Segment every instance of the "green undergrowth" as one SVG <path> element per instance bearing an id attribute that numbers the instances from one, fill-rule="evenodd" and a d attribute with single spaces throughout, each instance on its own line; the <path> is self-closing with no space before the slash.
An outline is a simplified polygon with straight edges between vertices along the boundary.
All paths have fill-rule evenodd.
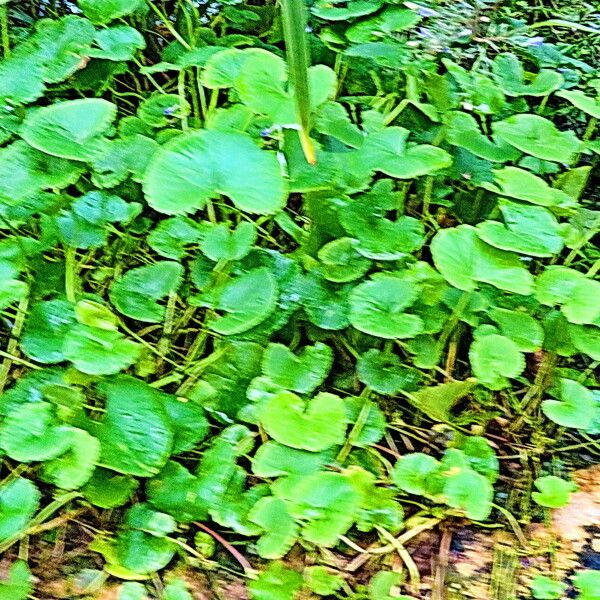
<path id="1" fill-rule="evenodd" d="M 238 572 L 255 600 L 331 597 L 373 600 L 419 597 L 419 570 L 404 545 L 420 532 L 467 520 L 480 527 L 506 527 L 523 540 L 522 527 L 570 501 L 570 469 L 598 461 L 600 317 L 598 178 L 600 79 L 589 57 L 598 49 L 597 19 L 568 14 L 524 16 L 518 2 L 497 12 L 491 1 L 407 3 L 382 0 L 308 2 L 263 3 L 126 0 L 80 0 L 76 3 L 0 1 L 3 59 L 0 65 L 0 391 L 0 550 L 12 558 L 9 577 L 0 583 L 0 599 L 21 600 L 34 593 L 27 561 L 36 569 L 36 544 L 77 517 L 95 533 L 85 552 L 102 559 L 103 569 L 83 571 L 90 582 L 124 581 L 119 599 L 189 600 L 191 591 L 172 571 L 179 565 Z M 379 572 L 361 580 L 342 567 L 366 551 Z M 535 598 L 560 598 L 564 587 L 548 573 L 536 580 Z M 594 598 L 594 573 L 585 571 L 566 583 L 583 598 Z M 522 465 L 519 474 L 504 467 L 514 459 Z"/>

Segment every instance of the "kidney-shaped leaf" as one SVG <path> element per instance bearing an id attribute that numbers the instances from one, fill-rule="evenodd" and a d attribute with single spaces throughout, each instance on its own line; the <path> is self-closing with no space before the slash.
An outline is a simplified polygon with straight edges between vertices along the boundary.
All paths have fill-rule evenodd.
<path id="1" fill-rule="evenodd" d="M 112 285 L 110 291 L 110 298 L 120 312 L 134 319 L 147 322 L 160 322 L 164 317 L 165 307 L 158 304 L 157 301 L 167 296 L 179 287 L 183 273 L 183 268 L 181 264 L 171 261 L 161 261 L 154 264 L 140 267 L 127 271 L 124 276 Z"/>
<path id="2" fill-rule="evenodd" d="M 93 23 L 100 24 L 105 24 L 115 19 L 129 15 L 145 6 L 145 0 L 78 0 L 78 4 L 84 15 L 90 19 Z"/>
<path id="3" fill-rule="evenodd" d="M 437 268 L 448 282 L 457 288 L 467 291 L 471 291 L 477 288 L 479 283 L 487 283 L 501 289 L 519 294 L 527 295 L 531 293 L 533 288 L 533 278 L 516 254 L 497 249 L 485 243 L 477 237 L 477 229 L 468 225 L 462 225 L 458 227 L 439 231 L 432 241 L 431 248 L 433 259 Z"/>
<path id="4" fill-rule="evenodd" d="M 544 400 L 542 403 L 542 410 L 547 417 L 556 423 L 564 427 L 571 427 L 581 429 L 588 429 L 592 425 L 600 410 L 593 398 L 592 392 L 578 382 L 574 380 L 564 378 L 560 380 L 558 388 L 558 396 L 561 400 Z"/>
<path id="5" fill-rule="evenodd" d="M 338 396 L 328 393 L 321 393 L 312 399 L 305 402 L 298 396 L 290 392 L 280 392 L 272 397 L 265 405 L 260 418 L 267 433 L 280 443 L 295 448 L 318 452 L 337 444 L 341 444 L 344 440 L 347 423 L 346 411 L 343 402 Z"/>
<path id="6" fill-rule="evenodd" d="M 148 168 L 144 181 L 144 188 L 150 205 L 158 211 L 169 214 L 182 214 L 196 211 L 204 207 L 206 201 L 221 194 L 228 196 L 239 209 L 252 213 L 274 214 L 283 207 L 287 194 L 285 181 L 275 154 L 260 150 L 249 137 L 240 133 L 227 133 L 219 131 L 201 131 L 180 136 L 164 145 L 154 156 Z"/>
<path id="7" fill-rule="evenodd" d="M 556 128 L 553 122 L 540 116 L 532 114 L 516 114 L 502 121 L 496 122 L 492 126 L 495 137 L 515 147 L 523 152 L 544 160 L 553 161 L 567 164 L 571 162 L 576 153 L 582 149 L 582 144 L 573 131 L 562 132 Z"/>
<path id="8" fill-rule="evenodd" d="M 411 279 L 401 279 L 392 275 L 382 275 L 370 281 L 358 285 L 352 292 L 350 296 L 350 322 L 357 329 L 368 334 L 388 339 L 413 337 L 423 331 L 423 323 L 420 317 L 404 312 L 417 298 L 419 291 L 419 286 Z"/>
<path id="9" fill-rule="evenodd" d="M 299 354 L 295 354 L 283 344 L 269 344 L 263 357 L 262 364 L 263 372 L 274 382 L 279 386 L 300 393 L 310 393 L 323 382 L 331 367 L 333 360 L 333 354 L 330 347 L 318 341 L 314 346 L 305 346 Z"/>
<path id="10" fill-rule="evenodd" d="M 79 161 L 89 161 L 97 155 L 104 141 L 103 135 L 109 128 L 116 115 L 116 106 L 112 103 L 102 99 L 83 99 L 55 103 L 34 111 L 25 119 L 21 133 L 22 137 L 32 146 L 37 149 L 53 156 Z"/>
<path id="11" fill-rule="evenodd" d="M 263 529 L 264 533 L 257 543 L 257 549 L 260 557 L 267 559 L 275 559 L 283 557 L 291 548 L 297 539 L 299 532 L 299 527 L 292 516 L 288 513 L 285 502 L 281 499 L 270 496 L 260 499 L 251 510 L 248 518 Z"/>

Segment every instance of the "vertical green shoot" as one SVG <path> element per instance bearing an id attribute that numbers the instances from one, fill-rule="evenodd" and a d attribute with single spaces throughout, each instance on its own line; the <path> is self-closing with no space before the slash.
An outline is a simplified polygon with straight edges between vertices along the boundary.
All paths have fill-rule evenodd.
<path id="1" fill-rule="evenodd" d="M 306 26 L 306 16 L 304 0 L 281 0 L 283 28 L 290 82 L 293 87 L 297 114 L 300 126 L 299 133 L 303 151 L 308 163 L 316 164 L 316 155 L 313 141 L 309 138 L 310 124 L 310 94 L 308 77 L 309 55 L 305 34 Z"/>

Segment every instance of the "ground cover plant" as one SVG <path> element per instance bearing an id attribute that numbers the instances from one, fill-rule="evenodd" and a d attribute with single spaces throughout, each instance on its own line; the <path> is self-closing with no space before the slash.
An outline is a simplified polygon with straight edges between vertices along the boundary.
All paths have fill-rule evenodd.
<path id="1" fill-rule="evenodd" d="M 544 522 L 577 491 L 570 471 L 598 462 L 600 327 L 598 172 L 600 93 L 597 65 L 600 17 L 594 6 L 523 7 L 520 2 L 400 2 L 389 0 L 247 2 L 176 0 L 0 1 L 0 310 L 0 552 L 4 554 L 0 599 L 79 597 L 185 600 L 197 597 L 185 571 L 236 575 L 246 583 L 223 597 L 268 600 L 327 597 L 372 600 L 446 597 L 444 579 L 426 587 L 406 544 L 424 532 L 447 532 L 464 522 L 485 530 L 503 528 L 517 536 L 523 557 L 533 550 L 522 530 L 531 522 Z M 551 570 L 535 574 L 524 597 L 597 599 L 598 570 L 579 569 L 562 582 Z M 45 552 L 68 548 L 60 567 L 68 588 L 54 595 L 35 584 L 43 577 Z"/>

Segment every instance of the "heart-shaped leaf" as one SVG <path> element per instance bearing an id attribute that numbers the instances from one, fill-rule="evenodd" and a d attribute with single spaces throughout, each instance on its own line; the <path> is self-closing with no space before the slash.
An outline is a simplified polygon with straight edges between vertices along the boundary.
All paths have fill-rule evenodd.
<path id="1" fill-rule="evenodd" d="M 342 237 L 327 243 L 321 247 L 318 253 L 318 257 L 323 266 L 323 276 L 329 281 L 341 283 L 353 281 L 362 277 L 369 269 L 371 265 L 371 261 L 366 258 L 357 250 L 358 242 L 352 238 Z"/>
<path id="2" fill-rule="evenodd" d="M 212 320 L 209 326 L 213 331 L 226 335 L 235 335 L 246 331 L 256 326 L 265 320 L 276 308 L 278 290 L 275 278 L 269 269 L 262 267 L 250 271 L 226 283 L 218 294 L 214 309 L 225 314 Z"/>
<path id="3" fill-rule="evenodd" d="M 451 144 L 467 150 L 476 156 L 492 162 L 502 163 L 516 160 L 522 154 L 512 146 L 502 141 L 495 142 L 491 140 L 482 133 L 478 124 L 474 117 L 467 113 L 457 111 L 449 112 L 447 119 L 447 129 L 446 140 Z"/>
<path id="4" fill-rule="evenodd" d="M 600 414 L 600 410 L 590 390 L 579 383 L 571 379 L 562 378 L 560 380 L 557 392 L 559 400 L 544 400 L 542 403 L 542 410 L 547 417 L 556 423 L 564 427 L 571 427 L 584 430 L 589 428 Z"/>
<path id="5" fill-rule="evenodd" d="M 26 355 L 39 362 L 52 364 L 64 361 L 65 357 L 63 350 L 64 338 L 73 325 L 77 322 L 73 304 L 64 300 L 52 300 L 35 304 L 30 310 L 21 340 L 21 346 Z"/>
<path id="6" fill-rule="evenodd" d="M 421 375 L 418 370 L 408 367 L 402 366 L 398 356 L 390 352 L 383 352 L 373 348 L 364 353 L 357 361 L 357 373 L 360 380 L 376 392 L 383 394 L 395 394 L 401 390 L 414 391 L 418 388 L 421 381 Z"/>
<path id="7" fill-rule="evenodd" d="M 506 200 L 499 200 L 499 206 L 504 219 L 504 223 L 488 220 L 478 225 L 477 230 L 479 237 L 488 244 L 497 248 L 533 256 L 549 257 L 559 253 L 564 244 L 559 223 L 549 210 L 544 207 L 524 205 Z"/>
<path id="8" fill-rule="evenodd" d="M 520 294 L 527 295 L 531 293 L 533 288 L 533 279 L 516 254 L 496 249 L 480 240 L 477 234 L 477 229 L 468 225 L 462 225 L 458 227 L 439 231 L 431 242 L 431 249 L 434 262 L 437 268 L 448 282 L 457 288 L 467 291 L 475 290 L 480 283 L 488 283 L 498 288 Z"/>
<path id="9" fill-rule="evenodd" d="M 532 498 L 539 505 L 551 508 L 560 508 L 567 505 L 570 499 L 571 493 L 579 489 L 574 483 L 567 481 L 556 476 L 544 476 L 536 479 L 534 483 L 536 487 L 539 491 L 532 492 Z"/>
<path id="10" fill-rule="evenodd" d="M 220 193 L 228 196 L 239 209 L 252 213 L 265 214 L 274 214 L 283 207 L 287 194 L 285 181 L 282 176 L 279 164 L 273 153 L 260 150 L 248 136 L 237 133 L 226 133 L 218 131 L 203 131 L 181 135 L 166 143 L 153 157 L 148 167 L 144 181 L 144 188 L 149 204 L 158 211 L 169 214 L 185 214 L 201 209 L 209 199 L 217 198 Z"/>
<path id="11" fill-rule="evenodd" d="M 22 462 L 45 461 L 61 455 L 68 449 L 70 442 L 67 432 L 69 428 L 60 426 L 56 418 L 53 406 L 45 402 L 25 403 L 9 415 L 4 421 L 0 429 L 0 446 L 10 458 Z"/>
<path id="12" fill-rule="evenodd" d="M 109 128 L 116 115 L 116 106 L 110 102 L 102 99 L 82 99 L 56 103 L 46 107 L 40 108 L 33 112 L 25 119 L 21 135 L 33 147 L 52 156 L 79 161 L 91 161 L 101 150 L 105 140 L 102 136 Z"/>
<path id="13" fill-rule="evenodd" d="M 502 335 L 513 340 L 521 352 L 536 352 L 541 348 L 544 338 L 544 333 L 540 324 L 528 313 L 508 310 L 495 307 L 490 312 L 490 317 L 495 321 L 499 328 Z"/>
<path id="14" fill-rule="evenodd" d="M 266 403 L 260 416 L 261 422 L 268 434 L 280 443 L 294 448 L 303 449 L 315 452 L 321 451 L 343 442 L 347 424 L 347 419 L 343 401 L 338 396 L 328 393 L 321 393 L 306 402 L 298 396 L 290 392 L 281 392 L 274 396 Z"/>
<path id="15" fill-rule="evenodd" d="M 263 373 L 269 377 L 275 384 L 289 390 L 299 393 L 310 393 L 322 383 L 327 375 L 333 362 L 333 354 L 330 347 L 318 341 L 314 346 L 305 346 L 299 354 L 295 354 L 282 344 L 269 344 L 263 357 L 262 364 Z"/>
<path id="16" fill-rule="evenodd" d="M 390 339 L 414 337 L 423 330 L 423 323 L 420 317 L 403 311 L 413 304 L 419 294 L 419 286 L 412 279 L 396 277 L 392 275 L 381 274 L 371 280 L 358 285 L 352 292 L 350 296 L 350 322 L 356 329 L 374 336 Z"/>
<path id="17" fill-rule="evenodd" d="M 85 431 L 75 428 L 64 428 L 63 434 L 69 443 L 67 451 L 59 457 L 45 463 L 42 472 L 42 478 L 60 488 L 68 490 L 78 489 L 86 483 L 90 478 L 100 455 L 100 444 L 98 440 Z"/>
<path id="18" fill-rule="evenodd" d="M 157 301 L 176 291 L 181 282 L 183 274 L 183 268 L 181 264 L 170 261 L 161 261 L 154 264 L 136 268 L 128 271 L 110 287 L 110 297 L 119 312 L 137 320 L 147 322 L 159 322 L 164 319 L 165 307 L 158 304 Z"/>
<path id="19" fill-rule="evenodd" d="M 597 300 L 600 289 L 600 282 L 588 278 L 582 273 L 568 267 L 550 266 L 536 279 L 536 298 L 543 304 L 549 306 L 560 305 L 563 313 L 570 322 L 576 324 L 592 324 L 600 320 L 600 304 Z"/>
<path id="20" fill-rule="evenodd" d="M 493 61 L 492 68 L 494 74 L 500 86 L 505 93 L 510 96 L 547 96 L 556 90 L 560 88 L 564 81 L 563 77 L 556 71 L 548 69 L 543 69 L 532 77 L 526 77 L 523 67 L 518 57 L 511 53 L 504 53 L 496 56 Z M 531 78 L 531 82 L 526 80 Z"/>
<path id="21" fill-rule="evenodd" d="M 100 24 L 105 24 L 111 21 L 131 14 L 145 6 L 145 0 L 78 0 L 78 6 L 82 11 L 93 23 Z"/>
<path id="22" fill-rule="evenodd" d="M 469 357 L 474 374 L 481 383 L 494 391 L 509 386 L 508 378 L 514 378 L 521 374 L 525 368 L 525 359 L 516 343 L 507 337 L 495 334 L 477 336 L 469 351 Z"/>
<path id="23" fill-rule="evenodd" d="M 291 548 L 298 537 L 300 528 L 293 518 L 288 512 L 284 501 L 271 495 L 259 500 L 254 506 L 249 515 L 249 519 L 261 527 L 264 532 L 257 542 L 257 548 L 259 555 L 263 558 L 272 560 L 283 557 Z"/>
<path id="24" fill-rule="evenodd" d="M 567 100 L 577 108 L 589 115 L 597 119 L 600 119 L 600 103 L 598 100 L 586 95 L 580 90 L 561 90 L 555 95 Z"/>
<path id="25" fill-rule="evenodd" d="M 483 520 L 487 518 L 492 510 L 493 488 L 489 480 L 482 475 L 470 469 L 460 469 L 459 472 L 448 477 L 444 485 L 443 491 L 446 501 L 449 506 L 463 510 L 468 518 L 476 520 Z"/>
<path id="26" fill-rule="evenodd" d="M 72 362 L 79 371 L 92 375 L 108 375 L 115 374 L 136 362 L 139 357 L 141 350 L 141 345 L 126 338 L 119 331 L 103 329 L 79 324 L 73 326 L 66 335 L 64 339 L 63 349 L 64 357 Z"/>
<path id="27" fill-rule="evenodd" d="M 540 116 L 532 114 L 516 114 L 502 121 L 495 122 L 492 126 L 495 137 L 515 147 L 525 153 L 547 161 L 553 161 L 567 164 L 571 163 L 576 153 L 582 149 L 582 144 L 573 131 L 559 131 L 553 122 Z"/>
<path id="28" fill-rule="evenodd" d="M 250 222 L 244 221 L 231 231 L 225 224 L 209 225 L 203 233 L 200 246 L 203 253 L 211 260 L 217 262 L 221 260 L 240 260 L 246 256 L 256 240 L 256 230 L 254 225 Z"/>
<path id="29" fill-rule="evenodd" d="M 90 57 L 114 61 L 127 61 L 132 59 L 136 51 L 145 48 L 146 44 L 144 39 L 140 32 L 133 28 L 127 25 L 123 25 L 102 29 L 97 32 L 93 41 L 93 45 L 89 52 Z"/>

